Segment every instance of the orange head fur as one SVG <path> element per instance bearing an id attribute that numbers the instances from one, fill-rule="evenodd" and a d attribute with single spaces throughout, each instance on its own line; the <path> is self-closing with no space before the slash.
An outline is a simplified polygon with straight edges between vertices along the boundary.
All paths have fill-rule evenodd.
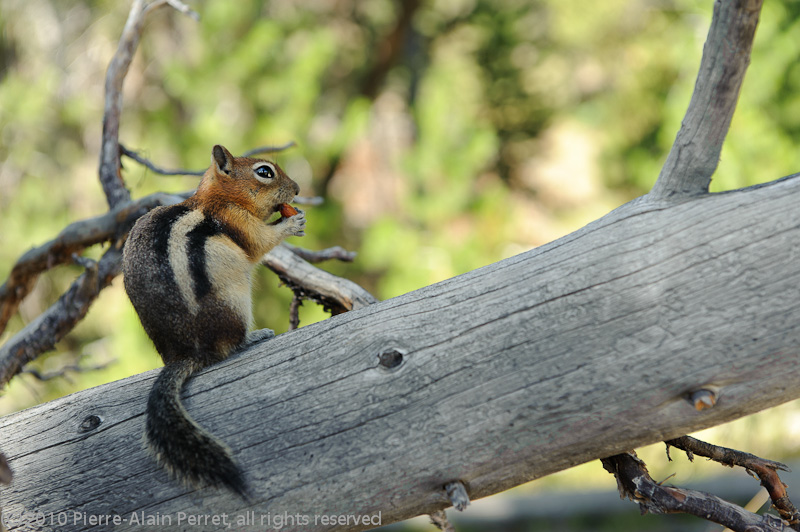
<path id="1" fill-rule="evenodd" d="M 234 157 L 224 146 L 216 145 L 212 151 L 212 161 L 202 180 L 194 197 L 205 213 L 223 217 L 236 216 L 235 211 L 241 209 L 251 214 L 261 220 L 265 220 L 280 208 L 280 204 L 292 202 L 300 187 L 274 162 L 246 157 Z"/>

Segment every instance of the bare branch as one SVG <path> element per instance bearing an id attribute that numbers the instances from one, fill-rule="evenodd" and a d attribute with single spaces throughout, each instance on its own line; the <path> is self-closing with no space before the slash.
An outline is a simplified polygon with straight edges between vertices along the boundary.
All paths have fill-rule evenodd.
<path id="1" fill-rule="evenodd" d="M 721 149 L 733 115 L 741 86 L 750 58 L 750 52 L 763 0 L 717 0 L 695 87 L 688 109 L 674 143 L 655 185 L 650 193 L 651 197 L 664 198 L 678 194 L 698 194 L 707 193 L 711 178 L 717 167 Z"/>
<path id="2" fill-rule="evenodd" d="M 273 153 L 283 151 L 297 145 L 294 141 L 290 141 L 284 145 L 276 146 L 265 146 L 252 149 L 246 152 L 241 155 L 243 157 L 251 157 L 255 155 L 266 153 Z"/>
<path id="3" fill-rule="evenodd" d="M 185 4 L 179 0 L 161 0 L 152 3 L 148 8 L 148 12 L 152 8 L 162 7 L 160 4 L 167 4 L 171 7 L 197 21 L 199 21 L 200 17 L 198 13 L 193 10 Z"/>
<path id="4" fill-rule="evenodd" d="M 7 280 L 0 288 L 0 333 L 2 333 L 21 302 L 32 289 L 39 274 L 55 266 L 71 262 L 73 254 L 93 245 L 124 236 L 139 217 L 156 206 L 177 203 L 192 193 L 188 192 L 180 196 L 158 193 L 123 204 L 103 215 L 70 224 L 54 239 L 23 254 L 14 265 Z"/>
<path id="5" fill-rule="evenodd" d="M 195 176 L 202 176 L 206 170 L 171 169 L 166 169 L 156 165 L 148 159 L 131 150 L 130 150 L 121 144 L 119 146 L 120 154 L 130 158 L 143 165 L 154 173 L 161 175 L 174 176 L 174 175 Z"/>
<path id="6" fill-rule="evenodd" d="M 31 375 L 36 379 L 43 382 L 59 378 L 64 378 L 68 380 L 67 375 L 69 373 L 85 373 L 104 369 L 116 361 L 112 360 L 101 364 L 97 364 L 90 366 L 82 366 L 75 364 L 66 365 L 55 371 L 48 372 L 44 373 L 32 368 L 25 368 L 19 373 Z"/>
<path id="7" fill-rule="evenodd" d="M 643 513 L 649 512 L 658 514 L 671 513 L 687 513 L 725 526 L 737 532 L 772 532 L 781 531 L 792 532 L 792 528 L 775 516 L 754 514 L 738 506 L 712 495 L 693 490 L 663 486 L 653 480 L 650 476 L 644 463 L 632 451 L 602 459 L 603 467 L 616 477 L 621 497 L 630 499 L 639 505 Z"/>
<path id="8" fill-rule="evenodd" d="M 332 247 L 321 250 L 310 250 L 287 244 L 283 244 L 296 255 L 306 261 L 313 264 L 330 260 L 337 260 L 345 262 L 351 262 L 356 258 L 357 252 L 348 251 L 339 246 Z"/>
<path id="9" fill-rule="evenodd" d="M 335 315 L 344 312 L 360 308 L 374 303 L 378 300 L 357 284 L 316 268 L 290 251 L 286 246 L 282 245 L 275 248 L 263 257 L 262 263 L 278 275 L 282 282 L 288 286 L 296 295 L 316 302 Z"/>
<path id="10" fill-rule="evenodd" d="M 102 289 L 109 285 L 121 270 L 121 248 L 112 244 L 94 268 L 86 270 L 59 299 L 56 303 L 3 345 L 0 349 L 0 386 L 4 386 L 14 376 L 21 371 L 22 367 L 43 353 L 52 349 L 86 314 L 91 304 Z"/>
<path id="11" fill-rule="evenodd" d="M 430 520 L 433 525 L 439 530 L 443 532 L 457 532 L 451 523 L 450 523 L 444 510 L 439 510 L 429 515 Z"/>
<path id="12" fill-rule="evenodd" d="M 739 466 L 757 475 L 772 500 L 773 504 L 783 518 L 796 530 L 800 530 L 800 513 L 788 498 L 786 487 L 777 474 L 777 470 L 789 471 L 788 467 L 782 463 L 764 459 L 754 455 L 740 451 L 707 443 L 688 436 L 666 441 L 666 445 L 675 447 L 684 451 L 691 460 L 694 454 L 699 455 L 729 466 Z"/>
<path id="13" fill-rule="evenodd" d="M 120 154 L 130 158 L 146 167 L 155 173 L 161 175 L 174 176 L 178 175 L 187 176 L 201 176 L 205 173 L 206 169 L 197 170 L 181 169 L 167 169 L 157 165 L 148 159 L 120 144 L 119 146 Z M 266 146 L 254 149 L 244 153 L 242 156 L 246 157 L 261 153 L 272 153 L 281 151 L 295 145 L 293 141 L 281 146 Z"/>
<path id="14" fill-rule="evenodd" d="M 105 101 L 101 150 L 100 157 L 99 178 L 110 208 L 130 199 L 130 195 L 125 186 L 120 171 L 121 167 L 118 148 L 119 126 L 122 109 L 122 87 L 141 35 L 146 5 L 144 0 L 134 0 L 116 52 L 107 70 L 105 85 Z"/>
<path id="15" fill-rule="evenodd" d="M 290 316 L 290 320 L 288 330 L 296 330 L 299 326 L 299 308 L 302 304 L 302 299 L 296 294 L 294 294 L 289 310 Z"/>
<path id="16" fill-rule="evenodd" d="M 124 81 L 141 37 L 144 19 L 148 12 L 164 5 L 169 5 L 182 12 L 191 16 L 193 12 L 179 0 L 160 0 L 148 4 L 143 0 L 134 0 L 116 51 L 106 72 L 105 87 L 105 99 L 101 150 L 100 155 L 99 178 L 109 205 L 112 209 L 120 204 L 130 200 L 130 195 L 124 184 L 120 171 L 119 128 L 122 109 L 122 90 Z"/>

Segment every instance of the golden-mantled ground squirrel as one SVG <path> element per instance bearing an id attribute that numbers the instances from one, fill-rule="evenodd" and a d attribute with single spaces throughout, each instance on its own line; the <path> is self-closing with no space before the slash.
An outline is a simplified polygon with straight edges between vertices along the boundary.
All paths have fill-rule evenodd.
<path id="1" fill-rule="evenodd" d="M 211 165 L 204 175 L 195 194 L 184 202 L 175 205 L 158 207 L 137 221 L 130 234 L 124 249 L 123 270 L 125 288 L 145 330 L 152 340 L 165 365 L 152 388 L 147 404 L 146 437 L 148 445 L 159 463 L 177 477 L 191 485 L 224 486 L 243 496 L 247 494 L 245 478 L 227 446 L 192 420 L 181 403 L 180 394 L 184 383 L 195 372 L 225 359 L 234 351 L 248 344 L 275 335 L 269 328 L 248 333 L 252 320 L 251 297 L 251 273 L 264 255 L 288 236 L 303 236 L 306 221 L 303 211 L 270 224 L 266 220 L 295 197 L 300 188 L 274 163 L 254 158 L 234 157 L 223 146 L 213 146 Z"/>

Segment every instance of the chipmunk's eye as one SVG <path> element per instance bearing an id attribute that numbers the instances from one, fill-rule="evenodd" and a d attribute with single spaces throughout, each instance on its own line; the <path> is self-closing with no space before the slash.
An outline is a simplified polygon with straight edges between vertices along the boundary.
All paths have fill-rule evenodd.
<path id="1" fill-rule="evenodd" d="M 254 171 L 257 177 L 264 181 L 273 179 L 276 175 L 275 170 L 273 166 L 269 164 L 265 164 L 254 169 Z"/>

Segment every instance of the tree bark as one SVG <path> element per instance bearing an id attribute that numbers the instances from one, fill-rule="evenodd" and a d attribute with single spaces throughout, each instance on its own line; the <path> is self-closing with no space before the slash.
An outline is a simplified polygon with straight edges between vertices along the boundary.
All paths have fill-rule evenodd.
<path id="1" fill-rule="evenodd" d="M 677 201 L 638 198 L 574 233 L 542 247 L 393 299 L 376 303 L 279 336 L 200 374 L 186 386 L 186 406 L 195 419 L 227 442 L 246 471 L 256 497 L 248 504 L 220 491 L 188 491 L 157 468 L 142 446 L 145 400 L 156 371 L 91 389 L 0 419 L 2 446 L 15 473 L 14 483 L 0 492 L 0 504 L 9 519 L 24 511 L 66 516 L 68 523 L 42 529 L 81 530 L 90 528 L 88 519 L 119 515 L 117 530 L 163 530 L 166 518 L 179 528 L 218 530 L 218 522 L 187 526 L 188 515 L 226 516 L 233 527 L 247 515 L 257 522 L 235 529 L 262 530 L 275 516 L 297 518 L 282 530 L 361 530 L 388 523 L 447 507 L 444 484 L 461 480 L 474 500 L 563 469 L 735 419 L 800 396 L 800 270 L 796 267 L 800 245 L 800 177 L 794 176 L 765 185 Z M 716 390 L 716 406 L 697 411 L 688 399 L 693 391 L 708 387 Z M 322 522 L 340 514 L 373 518 L 371 523 L 327 525 Z M 131 519 L 161 519 L 157 526 L 139 528 Z M 30 530 L 11 521 L 8 530 Z"/>

